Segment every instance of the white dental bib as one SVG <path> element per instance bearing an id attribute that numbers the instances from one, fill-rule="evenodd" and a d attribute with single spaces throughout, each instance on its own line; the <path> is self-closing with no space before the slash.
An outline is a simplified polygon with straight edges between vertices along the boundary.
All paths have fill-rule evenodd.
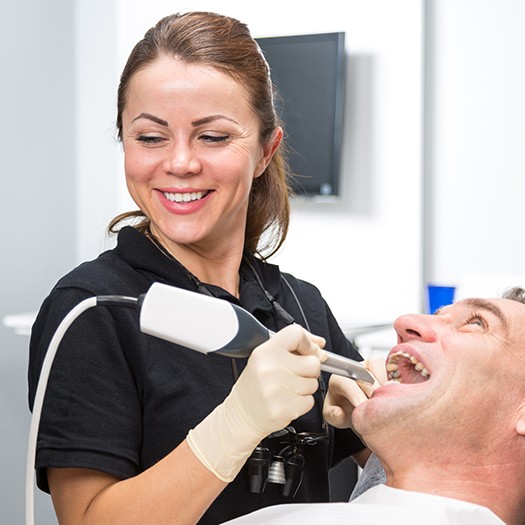
<path id="1" fill-rule="evenodd" d="M 316 525 L 320 524 L 339 525 L 418 525 L 422 524 L 431 525 L 505 525 L 489 508 L 449 498 L 391 488 L 381 484 L 370 489 L 350 503 L 287 504 L 268 507 L 227 522 L 228 525 Z"/>

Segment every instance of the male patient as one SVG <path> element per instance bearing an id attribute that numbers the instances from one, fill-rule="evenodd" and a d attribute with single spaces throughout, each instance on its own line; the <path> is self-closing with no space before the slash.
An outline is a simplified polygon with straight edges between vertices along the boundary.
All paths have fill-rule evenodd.
<path id="1" fill-rule="evenodd" d="M 293 504 L 270 507 L 234 520 L 232 524 L 264 523 L 268 525 L 363 523 L 414 524 L 524 524 L 525 517 L 525 291 L 515 287 L 499 299 L 467 299 L 443 308 L 434 315 L 405 315 L 394 321 L 399 343 L 388 353 L 386 368 L 389 381 L 364 395 L 351 380 L 332 376 L 325 411 L 326 420 L 337 427 L 352 426 L 381 461 L 386 475 L 386 483 L 371 488 L 349 503 Z"/>

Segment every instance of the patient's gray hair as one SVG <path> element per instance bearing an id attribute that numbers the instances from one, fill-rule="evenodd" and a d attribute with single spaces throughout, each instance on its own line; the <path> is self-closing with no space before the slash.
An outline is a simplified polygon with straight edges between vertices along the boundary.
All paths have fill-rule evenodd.
<path id="1" fill-rule="evenodd" d="M 519 287 L 514 287 L 509 289 L 503 294 L 502 298 L 512 300 L 523 303 L 525 304 L 525 291 L 523 288 Z"/>

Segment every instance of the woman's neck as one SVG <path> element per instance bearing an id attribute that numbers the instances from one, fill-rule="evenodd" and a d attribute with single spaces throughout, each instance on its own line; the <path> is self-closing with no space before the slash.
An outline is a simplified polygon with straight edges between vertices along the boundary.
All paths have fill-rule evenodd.
<path id="1" fill-rule="evenodd" d="M 204 250 L 198 245 L 180 245 L 150 231 L 148 236 L 166 256 L 175 259 L 199 281 L 220 287 L 239 298 L 239 270 L 243 254 L 243 246 L 238 247 L 238 243 L 230 243 L 222 249 Z"/>

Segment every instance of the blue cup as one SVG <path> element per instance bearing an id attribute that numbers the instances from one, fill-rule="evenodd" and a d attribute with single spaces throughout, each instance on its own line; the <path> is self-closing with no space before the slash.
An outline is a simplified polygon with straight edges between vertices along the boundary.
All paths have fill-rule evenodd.
<path id="1" fill-rule="evenodd" d="M 455 286 L 441 286 L 428 284 L 427 287 L 427 313 L 434 314 L 440 307 L 452 304 L 454 300 L 455 290 Z"/>

